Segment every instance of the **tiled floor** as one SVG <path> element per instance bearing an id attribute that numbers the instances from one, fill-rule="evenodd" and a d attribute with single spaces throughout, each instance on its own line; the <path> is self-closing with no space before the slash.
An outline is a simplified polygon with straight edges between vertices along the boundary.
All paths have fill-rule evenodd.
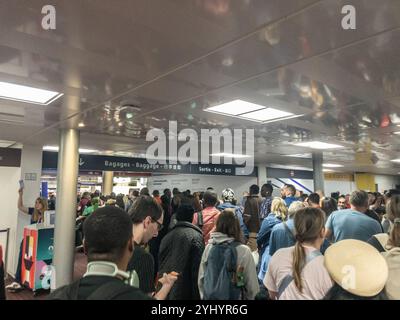
<path id="1" fill-rule="evenodd" d="M 41 292 L 36 296 L 34 298 L 33 292 L 30 290 L 26 289 L 16 293 L 11 293 L 7 292 L 6 294 L 8 300 L 43 300 L 47 298 L 48 292 Z M 75 257 L 74 276 L 74 280 L 79 278 L 85 273 L 86 269 L 87 261 L 86 256 L 82 253 L 76 253 Z M 6 281 L 6 285 L 10 284 L 13 280 L 10 276 Z"/>

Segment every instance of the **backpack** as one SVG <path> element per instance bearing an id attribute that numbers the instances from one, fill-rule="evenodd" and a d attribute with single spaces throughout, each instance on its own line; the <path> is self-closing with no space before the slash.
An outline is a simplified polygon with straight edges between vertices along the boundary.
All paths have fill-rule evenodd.
<path id="1" fill-rule="evenodd" d="M 214 244 L 210 250 L 205 266 L 204 275 L 204 289 L 203 300 L 239 300 L 244 286 L 243 276 L 242 272 L 237 273 L 237 256 L 236 247 L 241 244 L 238 242 L 226 242 L 219 244 Z"/>
<path id="2" fill-rule="evenodd" d="M 109 281 L 100 286 L 89 295 L 85 300 L 112 300 L 122 294 L 130 292 L 132 288 L 122 282 L 113 281 Z M 48 300 L 78 300 L 78 295 L 80 283 L 80 279 L 69 285 L 58 289 L 49 295 Z"/>

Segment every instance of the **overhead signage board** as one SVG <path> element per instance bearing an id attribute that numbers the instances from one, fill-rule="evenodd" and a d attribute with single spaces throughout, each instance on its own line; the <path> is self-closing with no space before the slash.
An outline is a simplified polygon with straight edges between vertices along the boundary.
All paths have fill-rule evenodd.
<path id="1" fill-rule="evenodd" d="M 21 151 L 20 149 L 8 148 L 0 148 L 0 167 L 20 167 L 21 163 Z"/>
<path id="2" fill-rule="evenodd" d="M 302 179 L 313 179 L 313 171 L 299 170 L 284 169 L 267 167 L 267 176 L 273 178 L 283 178 Z"/>
<path id="3" fill-rule="evenodd" d="M 147 173 L 183 174 L 196 174 L 219 175 L 224 175 L 235 176 L 236 169 L 241 167 L 233 165 L 201 164 L 189 164 L 185 165 L 177 164 L 149 164 L 146 158 L 135 158 L 119 157 L 95 155 L 80 155 L 79 160 L 79 170 L 96 171 L 123 171 Z M 42 170 L 53 170 L 57 169 L 58 159 L 58 153 L 57 152 L 43 152 Z M 257 176 L 257 168 L 255 167 L 253 171 L 249 176 Z"/>

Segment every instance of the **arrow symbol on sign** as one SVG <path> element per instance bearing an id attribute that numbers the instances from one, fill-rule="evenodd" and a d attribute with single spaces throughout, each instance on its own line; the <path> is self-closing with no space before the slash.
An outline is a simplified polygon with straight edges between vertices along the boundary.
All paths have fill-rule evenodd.
<path id="1" fill-rule="evenodd" d="M 81 166 L 85 163 L 82 159 L 81 157 L 79 160 L 79 166 Z"/>

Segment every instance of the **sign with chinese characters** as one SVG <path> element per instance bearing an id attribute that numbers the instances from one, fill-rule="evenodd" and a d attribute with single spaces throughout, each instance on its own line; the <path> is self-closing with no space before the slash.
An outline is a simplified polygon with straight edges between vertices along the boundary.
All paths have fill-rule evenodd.
<path id="1" fill-rule="evenodd" d="M 123 171 L 147 173 L 189 174 L 225 175 L 235 176 L 235 168 L 241 168 L 238 166 L 233 165 L 199 164 L 189 164 L 185 165 L 177 164 L 148 164 L 147 159 L 141 158 L 115 157 L 111 156 L 84 155 L 80 155 L 79 162 L 79 170 L 102 171 Z M 51 170 L 57 168 L 57 164 L 58 154 L 55 152 L 43 152 L 42 170 Z M 250 176 L 257 176 L 257 168 L 254 168 L 253 172 Z"/>

